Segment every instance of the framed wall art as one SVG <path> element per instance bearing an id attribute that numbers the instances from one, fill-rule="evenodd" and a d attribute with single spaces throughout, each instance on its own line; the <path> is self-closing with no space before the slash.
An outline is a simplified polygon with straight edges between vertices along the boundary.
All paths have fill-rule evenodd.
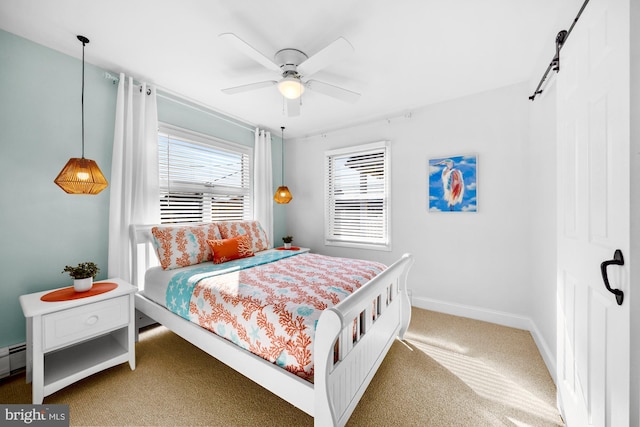
<path id="1" fill-rule="evenodd" d="M 430 212 L 477 212 L 477 155 L 462 155 L 429 159 L 428 164 L 428 208 Z"/>

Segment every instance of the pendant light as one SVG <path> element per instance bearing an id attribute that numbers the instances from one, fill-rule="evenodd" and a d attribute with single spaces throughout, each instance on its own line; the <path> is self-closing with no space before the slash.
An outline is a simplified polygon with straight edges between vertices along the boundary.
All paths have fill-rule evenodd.
<path id="1" fill-rule="evenodd" d="M 54 181 L 59 186 L 67 193 L 72 194 L 90 194 L 94 195 L 99 193 L 107 187 L 108 183 L 100 169 L 95 161 L 84 157 L 84 70 L 85 66 L 84 51 L 85 44 L 89 43 L 89 39 L 79 34 L 77 37 L 83 46 L 82 65 L 82 96 L 81 100 L 82 112 L 82 158 L 71 158 L 63 168 Z"/>
<path id="2" fill-rule="evenodd" d="M 278 187 L 274 195 L 274 199 L 277 203 L 282 204 L 288 204 L 292 200 L 292 196 L 288 188 L 284 184 L 284 151 L 285 147 L 284 140 L 284 131 L 285 127 L 281 127 L 282 143 L 282 185 Z"/>

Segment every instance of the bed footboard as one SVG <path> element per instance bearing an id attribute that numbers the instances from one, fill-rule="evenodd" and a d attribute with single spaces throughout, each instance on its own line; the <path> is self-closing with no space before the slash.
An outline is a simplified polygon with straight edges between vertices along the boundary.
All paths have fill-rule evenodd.
<path id="1" fill-rule="evenodd" d="M 406 285 L 408 272 L 414 260 L 411 254 L 405 254 L 402 258 L 333 308 L 324 311 L 318 322 L 314 352 L 315 368 L 315 386 L 314 421 L 316 426 L 344 426 L 376 372 L 396 337 L 402 338 L 408 327 L 411 314 L 411 308 Z"/>

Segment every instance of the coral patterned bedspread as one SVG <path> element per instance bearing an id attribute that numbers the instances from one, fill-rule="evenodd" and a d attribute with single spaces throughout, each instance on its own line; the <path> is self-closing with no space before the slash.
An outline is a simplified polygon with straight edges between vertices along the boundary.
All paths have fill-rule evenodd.
<path id="1" fill-rule="evenodd" d="M 386 268 L 383 264 L 369 261 L 325 256 L 317 254 L 304 253 L 267 263 L 260 263 L 257 256 L 255 262 L 260 265 L 251 266 L 245 261 L 240 269 L 224 269 L 210 273 L 197 272 L 195 279 L 176 278 L 167 288 L 167 307 L 176 313 L 251 352 L 309 381 L 313 381 L 313 348 L 316 324 L 323 310 L 338 303 Z"/>

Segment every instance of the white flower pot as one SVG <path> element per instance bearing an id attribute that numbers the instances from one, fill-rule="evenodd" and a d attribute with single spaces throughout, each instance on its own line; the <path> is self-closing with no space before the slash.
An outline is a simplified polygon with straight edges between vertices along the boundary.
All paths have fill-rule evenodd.
<path id="1" fill-rule="evenodd" d="M 89 291 L 92 287 L 93 283 L 93 279 L 94 278 L 90 277 L 89 278 L 79 279 L 74 279 L 74 290 L 77 292 L 82 292 Z"/>
<path id="2" fill-rule="evenodd" d="M 291 243 L 284 243 L 284 248 L 286 249 L 290 249 L 291 247 Z"/>

